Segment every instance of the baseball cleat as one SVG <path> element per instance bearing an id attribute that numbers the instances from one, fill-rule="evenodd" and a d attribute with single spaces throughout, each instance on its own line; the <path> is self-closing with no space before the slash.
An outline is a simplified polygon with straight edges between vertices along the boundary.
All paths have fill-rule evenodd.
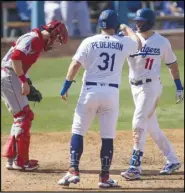
<path id="1" fill-rule="evenodd" d="M 162 175 L 167 175 L 172 173 L 176 170 L 178 170 L 181 166 L 181 164 L 179 163 L 169 163 L 171 164 L 166 164 L 164 168 L 161 170 L 159 174 Z"/>
<path id="2" fill-rule="evenodd" d="M 12 168 L 14 170 L 29 171 L 33 171 L 37 169 L 39 167 L 38 160 L 29 160 L 27 164 L 22 166 L 17 165 L 17 162 L 15 161 L 13 161 Z"/>
<path id="3" fill-rule="evenodd" d="M 125 178 L 127 180 L 136 180 L 141 178 L 141 173 L 139 169 L 137 168 L 130 168 L 124 172 L 121 172 L 121 176 Z"/>
<path id="4" fill-rule="evenodd" d="M 13 159 L 9 158 L 8 159 L 6 163 L 6 167 L 8 170 L 12 170 L 13 168 Z"/>
<path id="5" fill-rule="evenodd" d="M 115 187 L 119 187 L 118 182 L 109 178 L 109 174 L 106 175 L 102 177 L 100 176 L 98 185 L 100 189 L 101 188 L 106 188 Z"/>
<path id="6" fill-rule="evenodd" d="M 80 182 L 80 180 L 79 171 L 73 170 L 75 169 L 70 168 L 68 172 L 67 172 L 65 176 L 58 181 L 58 185 L 69 186 L 70 183 L 78 184 L 76 183 Z"/>

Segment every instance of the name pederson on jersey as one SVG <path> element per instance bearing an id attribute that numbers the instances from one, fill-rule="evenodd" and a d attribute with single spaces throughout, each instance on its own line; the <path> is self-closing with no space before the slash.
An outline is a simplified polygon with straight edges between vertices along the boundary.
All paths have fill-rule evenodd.
<path id="1" fill-rule="evenodd" d="M 81 63 L 85 70 L 84 73 L 83 78 L 83 82 L 90 81 L 88 82 L 111 83 L 116 84 L 120 84 L 121 80 L 122 68 L 125 60 L 130 54 L 134 54 L 137 50 L 138 46 L 138 43 L 130 38 L 125 36 L 121 37 L 117 35 L 109 36 L 110 35 L 97 34 L 99 35 L 92 36 L 85 39 L 83 41 L 77 50 L 74 56 L 73 57 L 74 60 L 76 60 Z"/>

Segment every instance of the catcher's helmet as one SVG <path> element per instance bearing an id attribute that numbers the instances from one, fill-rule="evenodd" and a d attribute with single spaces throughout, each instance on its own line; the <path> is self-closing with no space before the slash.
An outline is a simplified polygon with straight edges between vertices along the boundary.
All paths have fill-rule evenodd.
<path id="1" fill-rule="evenodd" d="M 110 29 L 112 28 L 116 30 L 119 28 L 120 22 L 119 24 L 118 13 L 117 15 L 116 11 L 108 9 L 109 10 L 105 10 L 100 14 L 98 22 L 100 28 L 103 29 Z"/>
<path id="2" fill-rule="evenodd" d="M 65 24 L 59 21 L 55 20 L 54 20 L 52 21 L 46 25 L 41 26 L 43 29 L 50 33 L 50 37 L 49 38 L 45 43 L 44 50 L 47 51 L 52 48 L 53 43 L 55 42 L 58 37 L 58 39 L 61 45 L 64 44 L 66 44 L 68 40 L 68 34 Z"/>
<path id="3" fill-rule="evenodd" d="M 140 32 L 144 32 L 149 30 L 154 26 L 156 18 L 154 11 L 150 10 L 152 9 L 146 8 L 142 8 L 144 9 L 139 9 L 136 13 L 136 17 L 133 19 L 136 21 L 145 21 L 145 23 L 141 26 L 140 26 L 138 31 Z"/>

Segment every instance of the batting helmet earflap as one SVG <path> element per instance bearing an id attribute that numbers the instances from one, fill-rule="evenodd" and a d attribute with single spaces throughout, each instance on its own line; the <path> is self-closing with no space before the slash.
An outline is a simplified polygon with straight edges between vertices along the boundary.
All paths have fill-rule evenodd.
<path id="1" fill-rule="evenodd" d="M 152 10 L 148 8 L 141 8 L 143 9 L 139 9 L 136 13 L 136 17 L 133 19 L 136 21 L 147 21 L 139 28 L 139 32 L 144 32 L 150 30 L 154 25 L 156 20 L 156 16 L 153 10 Z"/>
<path id="2" fill-rule="evenodd" d="M 119 21 L 117 12 L 113 10 L 109 9 L 107 10 L 105 10 L 100 14 L 98 22 L 99 28 L 104 29 L 110 29 L 112 28 L 116 30 L 119 29 L 120 22 Z"/>

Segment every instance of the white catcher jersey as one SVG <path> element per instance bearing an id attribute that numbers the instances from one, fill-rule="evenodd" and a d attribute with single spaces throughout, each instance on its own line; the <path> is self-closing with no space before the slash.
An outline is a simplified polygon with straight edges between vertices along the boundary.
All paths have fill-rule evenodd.
<path id="1" fill-rule="evenodd" d="M 130 55 L 127 60 L 128 61 L 129 69 L 129 78 L 137 80 L 141 78 L 148 77 L 160 76 L 161 60 L 163 59 L 164 61 L 167 65 L 175 62 L 176 61 L 176 57 L 172 50 L 171 45 L 168 39 L 164 37 L 157 33 L 155 33 L 147 39 L 145 40 L 139 33 L 135 33 L 140 37 L 142 44 L 142 48 L 134 54 Z"/>
<path id="2" fill-rule="evenodd" d="M 73 59 L 79 61 L 77 62 L 81 63 L 85 70 L 83 77 L 83 82 L 90 81 L 88 82 L 111 83 L 116 84 L 120 84 L 121 80 L 121 76 L 123 64 L 124 64 L 125 58 L 132 54 L 133 54 L 137 51 L 138 45 L 136 41 L 134 41 L 128 37 L 122 37 L 115 35 L 112 36 L 99 34 L 98 35 L 92 36 L 85 39 L 83 41 L 76 52 L 76 53 L 73 57 Z"/>

